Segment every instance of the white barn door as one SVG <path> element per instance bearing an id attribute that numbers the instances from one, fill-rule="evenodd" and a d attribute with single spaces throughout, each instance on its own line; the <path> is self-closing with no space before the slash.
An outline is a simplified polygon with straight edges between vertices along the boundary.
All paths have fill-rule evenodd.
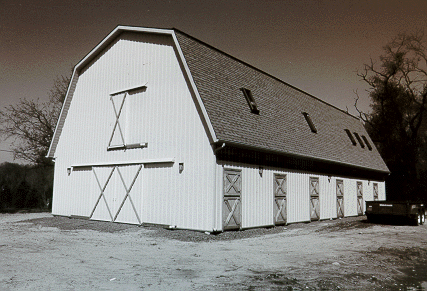
<path id="1" fill-rule="evenodd" d="M 319 190 L 320 190 L 319 185 L 319 178 L 314 177 L 310 177 L 310 217 L 311 221 L 319 220 L 320 218 L 320 209 Z"/>
<path id="2" fill-rule="evenodd" d="M 358 215 L 363 215 L 363 183 L 359 181 L 357 183 L 357 209 Z"/>
<path id="3" fill-rule="evenodd" d="M 236 229 L 241 229 L 241 197 L 242 183 L 241 170 L 224 170 L 224 187 L 223 210 L 223 230 Z"/>
<path id="4" fill-rule="evenodd" d="M 378 183 L 373 183 L 373 195 L 374 201 L 380 200 L 379 199 L 379 192 Z"/>
<path id="5" fill-rule="evenodd" d="M 92 170 L 94 178 L 96 182 L 97 188 L 91 197 L 97 199 L 92 200 L 91 211 L 89 218 L 97 220 L 138 224 L 142 224 L 141 217 L 142 195 L 142 175 L 141 171 L 144 165 L 120 165 L 105 167 L 93 167 Z"/>
<path id="6" fill-rule="evenodd" d="M 337 218 L 343 218 L 344 216 L 344 187 L 343 180 L 336 180 L 336 190 L 337 208 Z"/>
<path id="7" fill-rule="evenodd" d="M 286 224 L 287 220 L 287 182 L 286 175 L 279 174 L 275 174 L 274 177 L 274 221 L 275 225 Z"/>

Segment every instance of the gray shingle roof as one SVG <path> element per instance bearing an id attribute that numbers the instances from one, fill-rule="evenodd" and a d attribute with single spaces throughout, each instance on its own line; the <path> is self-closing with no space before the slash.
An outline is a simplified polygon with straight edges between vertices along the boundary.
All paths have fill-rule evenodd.
<path id="1" fill-rule="evenodd" d="M 367 133 L 362 123 L 352 116 L 286 83 L 239 60 L 179 31 L 175 30 L 176 37 L 215 132 L 216 136 L 220 141 L 243 145 L 294 156 L 299 156 L 370 169 L 388 173 L 388 169 Z M 348 129 L 366 137 L 373 147 L 372 151 L 359 145 L 352 144 L 344 129 Z M 251 112 L 247 102 L 240 88 L 246 88 L 251 90 L 259 110 L 259 115 Z M 302 112 L 308 113 L 318 132 L 313 133 L 307 123 Z"/>
<path id="2" fill-rule="evenodd" d="M 123 31 L 166 34 L 175 36 L 190 74 L 210 122 L 209 129 L 214 131 L 216 139 L 220 141 L 281 154 L 285 156 L 306 158 L 388 173 L 388 169 L 374 146 L 372 151 L 351 143 L 344 129 L 348 129 L 368 138 L 370 145 L 374 145 L 363 126 L 356 118 L 280 80 L 202 42 L 175 29 L 171 30 L 149 28 L 118 26 L 86 56 L 75 66 L 73 75 L 49 151 L 48 156 L 53 158 L 73 94 L 80 70 Z M 240 88 L 250 89 L 259 109 L 259 115 L 252 113 Z M 312 132 L 301 112 L 308 112 L 318 132 Z"/>

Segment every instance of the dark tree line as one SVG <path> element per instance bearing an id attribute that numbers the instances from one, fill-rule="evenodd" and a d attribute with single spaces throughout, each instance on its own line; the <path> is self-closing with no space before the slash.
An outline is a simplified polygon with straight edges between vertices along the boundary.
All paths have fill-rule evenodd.
<path id="1" fill-rule="evenodd" d="M 5 211 L 11 211 L 19 209 L 50 209 L 52 197 L 53 175 L 53 167 L 39 166 L 21 165 L 10 163 L 0 164 L 0 212 Z"/>
<path id="2" fill-rule="evenodd" d="M 363 71 L 357 74 L 370 86 L 369 93 L 371 101 L 371 110 L 370 114 L 359 111 L 360 118 L 364 121 L 367 130 L 373 140 L 391 172 L 386 182 L 388 199 L 422 200 L 427 202 L 427 84 L 427 49 L 423 33 L 399 35 L 383 48 L 384 52 L 377 64 L 373 60 L 365 65 Z"/>
<path id="3" fill-rule="evenodd" d="M 49 209 L 51 205 L 53 185 L 53 162 L 45 157 L 48 151 L 55 129 L 62 105 L 64 101 L 70 78 L 61 76 L 54 81 L 54 85 L 49 94 L 49 101 L 43 102 L 36 100 L 21 99 L 17 104 L 7 106 L 0 111 L 0 136 L 4 139 L 10 139 L 12 142 L 12 150 L 15 159 L 23 160 L 30 164 L 24 165 L 5 163 L 0 165 L 0 211 L 28 208 Z"/>
<path id="4" fill-rule="evenodd" d="M 4 138 L 12 141 L 14 158 L 24 160 L 34 165 L 43 165 L 47 166 L 52 165 L 51 161 L 45 157 L 48 151 L 55 129 L 56 125 L 65 97 L 70 78 L 61 76 L 54 81 L 54 85 L 50 92 L 48 102 L 42 102 L 38 100 L 21 99 L 17 104 L 7 106 L 0 111 L 0 136 Z"/>

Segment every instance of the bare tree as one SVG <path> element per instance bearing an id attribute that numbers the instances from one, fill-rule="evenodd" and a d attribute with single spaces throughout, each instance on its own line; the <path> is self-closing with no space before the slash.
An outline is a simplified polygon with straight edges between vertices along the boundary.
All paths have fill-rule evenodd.
<path id="1" fill-rule="evenodd" d="M 421 178 L 419 168 L 423 153 L 422 149 L 426 144 L 426 131 L 421 129 L 426 125 L 427 95 L 427 47 L 422 33 L 404 34 L 399 35 L 384 47 L 384 52 L 378 64 L 371 60 L 370 64 L 365 64 L 363 71 L 357 74 L 370 86 L 369 93 L 372 102 L 371 107 L 372 111 L 368 113 L 360 111 L 357 107 L 358 96 L 355 105 L 360 117 L 365 123 L 366 127 L 391 171 L 395 185 L 394 189 L 402 194 L 407 194 L 411 195 L 418 190 Z"/>
<path id="2" fill-rule="evenodd" d="M 52 163 L 45 158 L 53 136 L 57 120 L 64 101 L 70 77 L 59 76 L 54 82 L 54 85 L 49 94 L 49 102 L 42 102 L 39 100 L 21 99 L 17 104 L 6 106 L 0 113 L 0 134 L 3 138 L 12 140 L 12 150 L 15 158 L 22 159 L 36 165 L 48 165 Z"/>

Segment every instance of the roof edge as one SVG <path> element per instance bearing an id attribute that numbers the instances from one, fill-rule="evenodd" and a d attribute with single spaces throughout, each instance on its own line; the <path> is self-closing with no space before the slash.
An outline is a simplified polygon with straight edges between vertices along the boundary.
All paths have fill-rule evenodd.
<path id="1" fill-rule="evenodd" d="M 64 101 L 62 105 L 60 113 L 57 120 L 55 128 L 50 145 L 48 151 L 45 158 L 49 158 L 53 159 L 54 157 L 54 153 L 56 150 L 56 148 L 61 131 L 62 131 L 63 123 L 65 119 L 66 115 L 66 111 L 68 111 L 69 103 L 70 102 L 73 94 L 74 89 L 74 85 L 75 85 L 78 79 L 78 74 L 75 66 L 73 70 L 73 71 L 67 90 Z"/>
<path id="2" fill-rule="evenodd" d="M 79 70 L 89 63 L 93 58 L 109 44 L 112 40 L 118 36 L 123 32 L 140 32 L 160 34 L 167 34 L 172 35 L 175 31 L 172 29 L 150 28 L 132 26 L 119 25 L 99 42 L 84 58 L 79 61 L 75 67 L 78 71 Z"/>
<path id="3" fill-rule="evenodd" d="M 210 136 L 210 142 L 217 142 L 218 140 L 215 133 L 213 126 L 211 122 L 208 114 L 201 97 L 197 89 L 197 87 L 192 76 L 190 68 L 189 68 L 184 55 L 181 48 L 178 40 L 174 31 L 173 30 L 172 37 L 173 39 L 180 59 L 182 63 L 189 81 L 192 89 L 194 93 L 199 107 L 201 111 L 201 114 L 206 123 Z"/>

